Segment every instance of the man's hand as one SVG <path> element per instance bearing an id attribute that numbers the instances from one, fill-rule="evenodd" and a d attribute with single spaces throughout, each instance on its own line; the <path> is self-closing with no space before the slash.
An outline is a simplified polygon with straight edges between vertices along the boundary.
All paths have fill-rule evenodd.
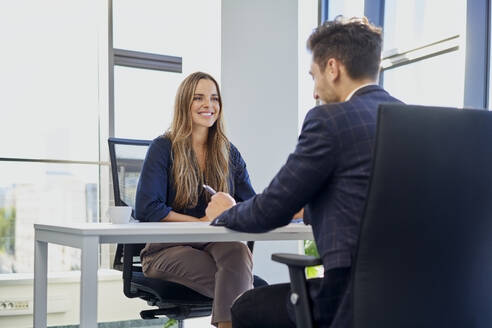
<path id="1" fill-rule="evenodd" d="M 206 215 L 210 220 L 214 220 L 218 216 L 228 209 L 236 205 L 235 200 L 228 193 L 219 192 L 212 196 L 210 201 L 206 209 Z"/>

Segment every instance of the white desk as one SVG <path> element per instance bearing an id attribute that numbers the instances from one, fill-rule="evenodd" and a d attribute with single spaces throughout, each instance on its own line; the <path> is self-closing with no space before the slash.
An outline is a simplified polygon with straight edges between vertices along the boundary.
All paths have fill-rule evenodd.
<path id="1" fill-rule="evenodd" d="M 74 247 L 81 249 L 80 316 L 80 327 L 97 327 L 97 273 L 99 261 L 99 244 L 108 243 L 135 243 L 158 242 L 193 242 L 226 241 L 269 240 L 302 240 L 313 239 L 311 227 L 303 224 L 293 224 L 265 233 L 257 234 L 241 233 L 222 227 L 214 227 L 206 223 L 199 222 L 195 223 L 135 223 L 116 225 L 105 223 L 93 223 L 62 225 L 61 226 L 34 224 L 35 234 L 34 294 L 34 328 L 47 328 L 47 267 L 48 251 L 47 244 L 52 243 Z"/>

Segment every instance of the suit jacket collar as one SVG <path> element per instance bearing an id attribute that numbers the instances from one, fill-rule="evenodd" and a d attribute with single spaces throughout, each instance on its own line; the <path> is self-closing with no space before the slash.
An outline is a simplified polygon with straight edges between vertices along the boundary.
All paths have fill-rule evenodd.
<path id="1" fill-rule="evenodd" d="M 375 91 L 383 91 L 385 90 L 378 85 L 374 84 L 370 85 L 368 85 L 364 87 L 359 89 L 352 95 L 351 99 L 354 99 L 354 97 L 362 96 L 362 95 Z"/>

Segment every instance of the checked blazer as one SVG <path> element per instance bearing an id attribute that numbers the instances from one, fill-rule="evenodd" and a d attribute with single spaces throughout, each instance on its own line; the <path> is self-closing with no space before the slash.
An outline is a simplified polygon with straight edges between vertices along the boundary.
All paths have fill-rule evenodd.
<path id="1" fill-rule="evenodd" d="M 310 110 L 305 118 L 295 151 L 289 155 L 287 161 L 263 192 L 235 206 L 217 217 L 216 222 L 235 230 L 249 232 L 264 232 L 290 223 L 292 215 L 304 207 L 304 221 L 312 225 L 315 239 L 325 271 L 335 268 L 346 268 L 351 266 L 356 250 L 361 218 L 363 213 L 368 186 L 375 137 L 378 107 L 380 103 L 401 102 L 376 85 L 370 85 L 357 90 L 349 101 L 318 106 Z M 347 287 L 342 293 L 339 307 L 332 327 L 338 326 L 337 321 L 342 327 L 351 317 L 351 306 L 348 295 L 351 287 Z M 316 308 L 323 312 L 323 301 L 321 297 L 318 303 L 314 295 L 314 318 L 318 318 Z M 330 285 L 327 281 L 320 289 Z M 326 326 L 319 322 L 320 326 Z"/>

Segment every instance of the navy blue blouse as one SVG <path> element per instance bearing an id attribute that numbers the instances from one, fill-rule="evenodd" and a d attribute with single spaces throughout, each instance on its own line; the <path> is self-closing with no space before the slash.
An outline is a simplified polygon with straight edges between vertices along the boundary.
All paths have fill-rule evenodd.
<path id="1" fill-rule="evenodd" d="M 176 195 L 172 173 L 172 155 L 171 142 L 169 137 L 161 136 L 153 140 L 147 152 L 138 184 L 136 193 L 135 212 L 136 217 L 139 221 L 146 222 L 157 222 L 168 215 L 171 210 L 198 218 L 204 217 L 208 202 L 204 190 L 200 185 L 197 191 L 199 195 L 198 201 L 196 207 L 180 210 L 171 208 Z M 229 189 L 237 202 L 247 200 L 255 195 L 254 189 L 252 188 L 245 163 L 236 147 L 231 142 L 230 146 L 229 169 L 230 167 L 229 183 Z"/>

